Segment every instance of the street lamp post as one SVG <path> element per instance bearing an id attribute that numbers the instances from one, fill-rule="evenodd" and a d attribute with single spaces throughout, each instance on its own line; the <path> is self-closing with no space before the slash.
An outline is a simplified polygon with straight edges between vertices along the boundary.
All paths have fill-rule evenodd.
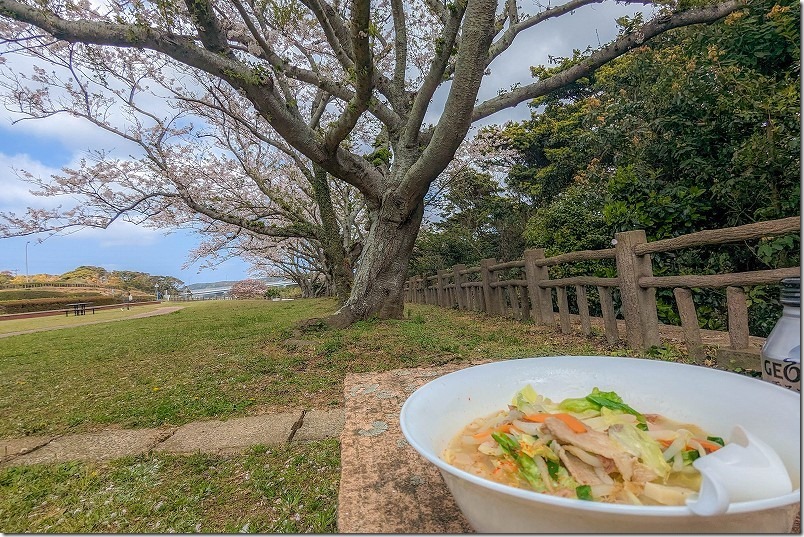
<path id="1" fill-rule="evenodd" d="M 158 302 L 159 298 L 158 287 L 158 283 L 156 284 L 155 285 L 155 293 L 156 299 Z"/>
<path id="2" fill-rule="evenodd" d="M 29 283 L 28 259 L 28 246 L 30 242 L 31 241 L 26 241 L 25 248 L 25 259 L 26 279 L 26 283 Z"/>

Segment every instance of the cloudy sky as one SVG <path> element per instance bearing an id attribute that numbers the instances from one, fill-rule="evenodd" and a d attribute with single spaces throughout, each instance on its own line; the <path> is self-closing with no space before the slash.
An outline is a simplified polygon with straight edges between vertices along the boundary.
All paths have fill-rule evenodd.
<path id="1" fill-rule="evenodd" d="M 230 260 L 214 270 L 200 270 L 198 263 L 184 268 L 189 252 L 200 242 L 197 236 L 181 230 L 169 233 L 138 227 L 119 221 L 106 230 L 85 229 L 58 236 L 37 235 L 17 238 L 0 238 L 0 270 L 10 270 L 22 274 L 61 274 L 82 265 L 100 266 L 110 270 L 130 270 L 176 277 L 188 284 L 219 280 L 238 280 L 248 277 L 248 265 L 238 260 Z M 58 173 L 61 168 L 73 166 L 90 150 L 121 150 L 122 143 L 87 123 L 67 116 L 58 116 L 42 120 L 13 123 L 11 114 L 0 109 L 0 212 L 24 213 L 25 207 L 73 206 L 74 200 L 43 199 L 29 194 L 30 185 L 20 180 L 15 170 L 25 170 L 43 178 Z M 572 13 L 541 24 L 520 38 L 513 48 L 495 60 L 479 96 L 481 100 L 494 96 L 499 89 L 530 81 L 529 66 L 548 63 L 548 56 L 570 55 L 573 49 L 596 47 L 609 41 L 616 35 L 615 19 L 638 9 L 610 1 L 583 7 Z M 499 123 L 528 117 L 528 107 L 523 104 L 489 117 L 484 123 Z M 428 120 L 435 119 L 439 102 L 446 95 L 442 90 L 432 105 Z"/>

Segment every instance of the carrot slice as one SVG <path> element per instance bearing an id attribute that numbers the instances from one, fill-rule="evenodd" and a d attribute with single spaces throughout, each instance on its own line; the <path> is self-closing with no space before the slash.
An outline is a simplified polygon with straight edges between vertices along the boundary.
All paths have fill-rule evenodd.
<path id="1" fill-rule="evenodd" d="M 586 425 L 572 415 L 565 413 L 557 413 L 553 414 L 549 413 L 535 413 L 533 414 L 525 415 L 523 420 L 539 423 L 543 423 L 547 418 L 551 417 L 559 419 L 563 422 L 574 432 L 579 433 L 583 433 L 587 431 Z"/>
<path id="2" fill-rule="evenodd" d="M 501 425 L 493 430 L 489 430 L 473 434 L 473 438 L 480 440 L 485 438 L 490 437 L 493 432 L 498 432 L 509 433 L 514 426 L 510 423 L 506 423 Z"/>
<path id="3" fill-rule="evenodd" d="M 724 446 L 711 441 L 697 438 L 693 439 L 700 444 L 707 452 L 712 452 L 717 450 Z"/>

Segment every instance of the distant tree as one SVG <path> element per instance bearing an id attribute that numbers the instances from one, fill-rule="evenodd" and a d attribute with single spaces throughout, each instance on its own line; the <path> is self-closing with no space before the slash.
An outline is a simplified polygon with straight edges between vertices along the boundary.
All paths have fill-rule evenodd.
<path id="1" fill-rule="evenodd" d="M 247 279 L 238 282 L 233 285 L 230 291 L 230 296 L 235 299 L 264 298 L 268 287 L 265 282 L 254 279 Z"/>
<path id="2" fill-rule="evenodd" d="M 270 287 L 264 292 L 263 296 L 267 299 L 280 298 L 281 296 L 281 292 L 278 288 L 274 287 Z"/>
<path id="3" fill-rule="evenodd" d="M 103 278 L 108 277 L 108 271 L 102 267 L 88 266 L 79 266 L 77 268 L 62 274 L 59 279 L 64 281 L 91 284 L 101 284 Z"/>
<path id="4" fill-rule="evenodd" d="M 452 178 L 444 188 L 439 201 L 433 208 L 437 216 L 422 229 L 415 245 L 409 270 L 411 274 L 432 273 L 439 269 L 461 263 L 469 265 L 476 264 L 483 258 L 496 258 L 502 260 L 511 260 L 521 256 L 524 244 L 522 235 L 525 218 L 523 214 L 527 207 L 505 195 L 505 191 L 490 174 L 467 168 Z"/>

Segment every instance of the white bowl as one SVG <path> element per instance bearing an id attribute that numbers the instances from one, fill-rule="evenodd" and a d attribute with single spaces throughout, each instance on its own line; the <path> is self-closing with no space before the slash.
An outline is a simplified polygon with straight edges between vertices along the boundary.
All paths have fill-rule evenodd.
<path id="1" fill-rule="evenodd" d="M 406 439 L 423 457 L 438 467 L 463 514 L 476 531 L 496 533 L 560 533 L 693 532 L 698 533 L 789 532 L 800 507 L 800 434 L 801 411 L 799 394 L 760 380 L 709 368 L 643 359 L 594 356 L 558 356 L 511 360 L 470 367 L 435 379 L 414 392 L 403 405 L 400 416 L 401 428 Z M 490 481 L 453 467 L 441 459 L 442 452 L 451 439 L 472 420 L 506 408 L 515 392 L 527 384 L 532 384 L 537 392 L 556 402 L 568 397 L 581 397 L 597 387 L 605 391 L 615 391 L 632 407 L 644 413 L 659 413 L 677 421 L 695 423 L 714 435 L 728 439 L 734 426 L 739 424 L 774 448 L 790 474 L 794 492 L 770 499 L 732 503 L 725 514 L 707 517 L 696 515 L 686 506 L 631 506 L 567 499 L 515 488 Z"/>

